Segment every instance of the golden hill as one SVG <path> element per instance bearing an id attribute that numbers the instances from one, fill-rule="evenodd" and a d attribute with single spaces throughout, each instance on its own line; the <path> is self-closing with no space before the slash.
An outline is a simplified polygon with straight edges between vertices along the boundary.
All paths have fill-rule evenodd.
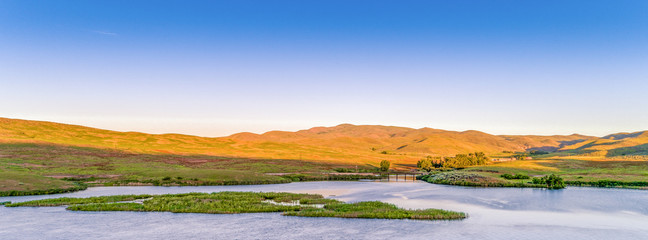
<path id="1" fill-rule="evenodd" d="M 574 153 L 580 155 L 590 156 L 607 157 L 632 156 L 635 155 L 648 155 L 648 131 L 640 131 L 642 132 L 626 133 L 620 133 L 608 135 L 601 138 L 592 139 L 582 142 L 561 148 L 560 150 L 567 153 Z"/>
<path id="2" fill-rule="evenodd" d="M 647 133 L 616 134 L 600 138 L 578 135 L 539 136 L 493 135 L 477 131 L 458 132 L 427 128 L 415 129 L 403 127 L 343 124 L 333 127 L 318 127 L 295 132 L 273 131 L 262 134 L 244 133 L 235 134 L 227 137 L 212 138 L 175 134 L 149 134 L 134 132 L 119 132 L 80 126 L 48 122 L 0 118 L 0 142 L 33 142 L 115 149 L 138 153 L 177 154 L 197 154 L 219 156 L 273 159 L 297 159 L 341 162 L 357 164 L 374 164 L 384 159 L 392 160 L 396 163 L 411 164 L 426 155 L 444 156 L 479 151 L 494 154 L 504 151 L 523 151 L 527 150 L 566 151 L 573 153 L 588 153 L 605 150 L 605 154 L 632 154 L 644 148 L 648 140 Z"/>

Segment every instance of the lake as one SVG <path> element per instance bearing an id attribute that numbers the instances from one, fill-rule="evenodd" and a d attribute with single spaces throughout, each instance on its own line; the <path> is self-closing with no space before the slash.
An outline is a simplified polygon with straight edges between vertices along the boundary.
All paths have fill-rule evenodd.
<path id="1" fill-rule="evenodd" d="M 37 199 L 63 197 L 82 197 L 127 194 L 154 194 L 229 191 L 264 191 L 306 193 L 315 193 L 348 202 L 376 200 L 392 203 L 405 208 L 436 208 L 466 212 L 469 216 L 466 220 L 447 221 L 311 218 L 282 216 L 278 213 L 227 214 L 209 214 L 146 212 L 78 212 L 66 211 L 64 207 L 33 208 L 29 207 L 10 208 L 0 207 L 0 239 L 7 239 L 454 239 L 648 239 L 648 191 L 643 190 L 570 187 L 562 190 L 507 188 L 476 188 L 430 184 L 418 182 L 308 182 L 267 185 L 174 187 L 139 186 L 135 187 L 96 187 L 74 193 L 40 196 L 1 197 L 0 201 L 18 202 Z"/>

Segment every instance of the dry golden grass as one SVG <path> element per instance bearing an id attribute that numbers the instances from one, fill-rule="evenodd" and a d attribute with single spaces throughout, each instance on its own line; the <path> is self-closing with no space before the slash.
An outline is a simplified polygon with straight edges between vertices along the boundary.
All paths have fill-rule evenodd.
<path id="1" fill-rule="evenodd" d="M 441 156 L 451 156 L 456 154 L 480 151 L 489 154 L 497 154 L 503 151 L 524 151 L 528 149 L 561 149 L 554 157 L 562 157 L 588 159 L 601 159 L 629 154 L 648 154 L 648 133 L 644 132 L 611 135 L 603 138 L 597 138 L 579 135 L 559 136 L 496 136 L 477 131 L 458 132 L 427 128 L 415 129 L 400 127 L 364 125 L 360 126 L 344 124 L 333 127 L 318 127 L 295 132 L 272 131 L 264 134 L 240 133 L 228 137 L 212 138 L 175 134 L 149 134 L 133 132 L 121 132 L 57 123 L 0 118 L 0 142 L 20 142 L 51 143 L 76 146 L 121 150 L 133 153 L 191 155 L 197 154 L 214 156 L 265 159 L 288 159 L 321 161 L 329 163 L 366 164 L 377 166 L 380 161 L 389 160 L 397 167 L 411 166 L 426 155 Z"/>
<path id="2" fill-rule="evenodd" d="M 480 151 L 493 154 L 505 151 L 523 151 L 527 147 L 558 147 L 562 142 L 590 138 L 585 136 L 576 135 L 564 136 L 497 136 L 475 131 L 457 132 L 426 128 L 416 129 L 387 126 L 358 126 L 347 124 L 331 127 L 318 127 L 295 132 L 274 131 L 263 134 L 242 133 L 220 138 L 211 138 L 174 134 L 149 134 L 133 132 L 118 132 L 80 126 L 46 122 L 0 118 L 0 141 L 9 142 L 18 142 L 51 143 L 76 146 L 121 150 L 133 153 L 162 154 L 199 154 L 215 156 L 267 159 L 284 159 L 313 160 L 332 163 L 369 164 L 376 166 L 382 160 L 389 160 L 397 167 L 411 165 L 426 155 L 450 156 L 455 154 Z"/>

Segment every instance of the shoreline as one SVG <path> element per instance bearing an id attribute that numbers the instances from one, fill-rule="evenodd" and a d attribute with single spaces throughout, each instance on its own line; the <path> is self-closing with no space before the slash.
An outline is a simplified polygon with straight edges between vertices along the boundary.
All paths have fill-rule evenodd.
<path id="1" fill-rule="evenodd" d="M 351 181 L 374 180 L 383 179 L 383 176 L 362 174 L 336 174 L 318 175 L 296 174 L 281 175 L 282 179 L 278 180 L 244 181 L 238 181 L 234 180 L 226 181 L 183 181 L 171 179 L 165 180 L 119 180 L 101 183 L 88 183 L 77 180 L 71 181 L 75 186 L 70 188 L 56 189 L 31 190 L 21 191 L 17 190 L 5 191 L 0 191 L 0 197 L 22 196 L 41 195 L 49 195 L 74 192 L 82 191 L 90 187 L 131 186 L 217 186 L 240 185 L 254 185 L 277 184 L 283 184 L 295 182 L 333 181 Z"/>
<path id="2" fill-rule="evenodd" d="M 467 178 L 447 179 L 442 178 L 438 179 L 430 179 L 436 175 L 432 174 L 419 176 L 417 179 L 428 183 L 435 184 L 482 188 L 536 188 L 549 189 L 547 185 L 541 184 L 537 184 L 527 181 L 506 181 L 473 173 L 471 177 L 478 176 L 480 177 L 468 179 Z M 604 180 L 590 181 L 564 181 L 564 186 L 579 187 L 606 188 L 648 190 L 648 182 L 640 181 L 624 181 L 610 180 L 602 179 Z M 550 189 L 551 190 L 559 190 L 557 189 Z"/>
<path id="3" fill-rule="evenodd" d="M 36 196 L 40 195 L 42 196 L 78 192 L 86 190 L 90 188 L 99 187 L 125 187 L 142 186 L 173 187 L 223 186 L 265 185 L 294 183 L 299 182 L 316 182 L 339 181 L 349 181 L 351 182 L 369 180 L 379 180 L 384 178 L 376 179 L 339 179 L 317 180 L 274 182 L 261 183 L 257 182 L 248 184 L 213 184 L 175 185 L 171 184 L 167 185 L 155 185 L 150 183 L 136 184 L 109 185 L 93 184 L 89 184 L 74 182 L 79 185 L 72 188 L 62 189 L 37 190 L 29 191 L 10 191 L 0 192 L 0 197 Z M 430 182 L 417 177 L 416 181 L 433 184 L 474 188 L 527 188 L 548 189 L 543 185 L 527 183 L 515 183 L 510 185 L 494 183 L 459 182 L 442 181 Z M 631 182 L 614 181 L 604 180 L 588 182 L 565 181 L 565 185 L 572 188 L 594 188 L 617 189 L 648 190 L 647 186 L 640 186 L 618 185 L 622 183 L 633 183 Z M 648 184 L 648 182 L 637 182 L 640 184 Z M 604 183 L 615 184 L 617 185 L 603 185 Z"/>

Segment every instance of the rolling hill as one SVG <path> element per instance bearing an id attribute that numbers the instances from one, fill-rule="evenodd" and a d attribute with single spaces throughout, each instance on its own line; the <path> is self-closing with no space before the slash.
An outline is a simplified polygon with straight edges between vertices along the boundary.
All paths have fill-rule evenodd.
<path id="1" fill-rule="evenodd" d="M 624 155 L 647 154 L 648 131 L 632 133 L 618 133 L 599 138 L 575 134 L 571 135 L 540 136 L 528 135 L 493 135 L 473 130 L 460 132 L 428 128 L 415 129 L 404 127 L 344 124 L 332 127 L 318 127 L 294 132 L 272 131 L 262 134 L 240 133 L 225 137 L 212 138 L 175 134 L 148 134 L 136 132 L 119 132 L 74 125 L 49 122 L 0 118 L 0 141 L 5 143 L 20 142 L 48 143 L 65 145 L 122 150 L 134 153 L 161 154 L 195 154 L 230 157 L 239 157 L 269 159 L 296 159 L 369 164 L 373 164 L 383 159 L 410 164 L 427 155 L 446 156 L 462 153 L 482 151 L 492 155 L 506 151 L 517 151 L 538 150 L 569 153 L 571 155 L 593 155 L 610 157 Z"/>
<path id="2" fill-rule="evenodd" d="M 601 138 L 573 134 L 566 136 L 493 135 L 477 131 L 458 132 L 427 128 L 416 129 L 401 127 L 344 124 L 332 127 L 319 127 L 293 132 L 273 131 L 262 134 L 240 133 L 225 137 L 210 138 L 176 134 L 148 134 L 136 132 L 119 132 L 81 126 L 49 122 L 0 118 L 0 195 L 18 191 L 21 195 L 75 190 L 74 178 L 89 184 L 127 185 L 132 184 L 164 184 L 207 185 L 277 183 L 299 180 L 304 177 L 329 179 L 329 173 L 338 168 L 370 171 L 382 160 L 390 160 L 397 169 L 408 169 L 415 166 L 416 161 L 426 156 L 450 156 L 455 154 L 482 151 L 492 155 L 500 155 L 505 151 L 515 152 L 537 150 L 551 152 L 543 157 L 566 158 L 557 162 L 568 168 L 588 164 L 595 161 L 574 162 L 576 158 L 612 159 L 610 164 L 617 164 L 634 157 L 644 159 L 648 153 L 648 131 L 612 134 Z M 606 178 L 617 169 L 612 169 L 599 177 Z M 634 162 L 626 161 L 624 166 L 633 166 Z"/>
<path id="3" fill-rule="evenodd" d="M 648 155 L 648 131 L 639 131 L 641 132 L 611 134 L 600 138 L 592 139 L 560 148 L 560 153 L 587 156 L 612 158 L 610 157 L 622 157 L 641 156 Z"/>

